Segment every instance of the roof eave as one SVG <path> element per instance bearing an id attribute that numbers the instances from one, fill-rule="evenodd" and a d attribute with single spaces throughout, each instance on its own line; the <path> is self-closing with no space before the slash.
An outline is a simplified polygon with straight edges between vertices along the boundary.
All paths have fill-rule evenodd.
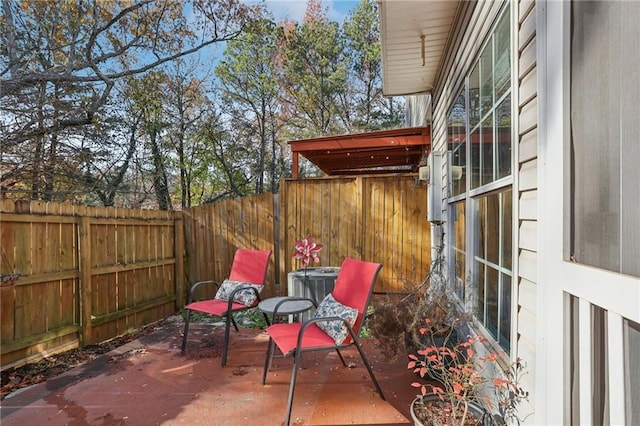
<path id="1" fill-rule="evenodd" d="M 380 0 L 379 5 L 381 36 L 381 46 L 383 73 L 383 96 L 402 96 L 431 93 L 436 83 L 453 30 L 461 0 L 432 0 L 420 2 L 401 0 Z"/>

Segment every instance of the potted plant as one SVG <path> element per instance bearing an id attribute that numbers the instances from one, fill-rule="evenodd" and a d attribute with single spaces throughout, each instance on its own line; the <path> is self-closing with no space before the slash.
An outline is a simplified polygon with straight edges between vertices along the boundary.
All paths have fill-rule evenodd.
<path id="1" fill-rule="evenodd" d="M 412 403 L 411 414 L 416 425 L 478 425 L 519 424 L 518 410 L 520 403 L 528 398 L 528 393 L 520 386 L 520 379 L 525 367 L 521 360 L 517 360 L 504 372 L 498 363 L 505 354 L 492 352 L 482 356 L 477 352 L 476 345 L 485 343 L 486 339 L 479 336 L 472 336 L 440 346 L 430 343 L 436 340 L 428 336 L 435 330 L 431 326 L 431 319 L 425 318 L 424 327 L 419 328 L 419 334 L 427 336 L 426 344 L 419 348 L 415 354 L 410 354 L 408 367 L 422 378 L 431 380 L 417 381 L 411 385 L 420 389 L 420 393 Z M 489 396 L 493 388 L 493 399 Z M 497 411 L 493 416 L 489 411 Z"/>
<path id="2" fill-rule="evenodd" d="M 383 355 L 392 360 L 409 354 L 409 367 L 420 379 L 412 384 L 420 389 L 420 393 L 412 403 L 411 410 L 416 425 L 455 425 L 476 424 L 495 425 L 520 423 L 517 413 L 521 401 L 527 399 L 528 394 L 518 383 L 525 365 L 518 360 L 505 370 L 500 366 L 504 353 L 477 354 L 476 345 L 483 346 L 486 339 L 471 334 L 472 315 L 468 313 L 451 292 L 447 277 L 447 267 L 443 252 L 444 245 L 441 241 L 428 273 L 424 280 L 408 294 L 399 297 L 390 295 L 373 303 L 373 312 L 370 316 L 368 326 Z"/>
<path id="3" fill-rule="evenodd" d="M 382 354 L 389 360 L 395 360 L 417 350 L 417 348 L 428 343 L 440 346 L 454 342 L 457 338 L 458 331 L 455 326 L 466 320 L 468 316 L 457 309 L 457 303 L 448 291 L 446 275 L 447 268 L 443 253 L 443 244 L 440 244 L 435 256 L 431 263 L 429 272 L 420 284 L 404 295 L 393 295 L 389 294 L 372 302 L 373 310 L 369 317 L 368 327 L 372 336 L 376 339 Z M 427 316 L 430 320 L 429 327 L 429 333 L 419 334 L 418 330 L 425 325 L 423 321 Z"/>

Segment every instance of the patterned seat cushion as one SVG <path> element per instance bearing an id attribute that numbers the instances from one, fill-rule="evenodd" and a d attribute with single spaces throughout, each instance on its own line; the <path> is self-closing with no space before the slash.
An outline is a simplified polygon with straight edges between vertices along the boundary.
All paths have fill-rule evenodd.
<path id="1" fill-rule="evenodd" d="M 253 306 L 257 299 L 257 294 L 249 288 L 254 288 L 259 292 L 262 290 L 263 286 L 254 284 L 237 281 L 226 280 L 221 284 L 216 294 L 215 298 L 221 300 L 229 300 L 233 292 L 234 291 L 239 288 L 248 288 L 240 291 L 234 296 L 234 302 L 243 304 L 247 306 Z"/>
<path id="2" fill-rule="evenodd" d="M 328 294 L 319 305 L 313 318 L 334 317 L 339 317 L 344 319 L 352 326 L 354 325 L 358 314 L 358 311 L 335 300 L 332 294 Z M 338 320 L 320 321 L 315 324 L 333 338 L 336 344 L 342 344 L 347 337 L 348 331 L 343 322 Z"/>

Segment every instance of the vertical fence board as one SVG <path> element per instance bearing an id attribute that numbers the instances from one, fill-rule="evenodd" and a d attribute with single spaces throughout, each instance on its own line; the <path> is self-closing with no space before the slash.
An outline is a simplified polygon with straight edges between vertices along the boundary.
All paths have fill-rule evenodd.
<path id="1" fill-rule="evenodd" d="M 92 341 L 91 329 L 92 297 L 91 291 L 92 289 L 91 268 L 92 264 L 91 253 L 92 243 L 91 239 L 89 218 L 85 216 L 80 218 L 79 225 L 80 273 L 80 292 L 81 296 L 80 303 L 80 320 L 81 332 L 80 339 L 83 344 L 87 344 Z"/>
<path id="2" fill-rule="evenodd" d="M 14 286 L 2 286 L 0 289 L 0 346 L 13 341 L 16 337 L 14 332 L 15 326 L 14 320 L 15 300 L 15 292 L 16 290 Z"/>
<path id="3" fill-rule="evenodd" d="M 46 330 L 47 315 L 46 306 L 46 299 L 48 283 L 39 283 L 31 285 L 31 294 L 29 300 L 29 307 L 25 309 L 25 313 L 30 316 L 31 323 L 30 332 L 32 334 L 37 334 L 44 333 Z"/>
<path id="4" fill-rule="evenodd" d="M 12 260 L 16 273 L 23 275 L 31 275 L 32 271 L 31 262 L 32 262 L 31 243 L 31 223 L 16 223 L 13 228 L 14 234 L 13 259 Z"/>
<path id="5" fill-rule="evenodd" d="M 15 329 L 14 315 L 16 303 L 16 289 L 14 285 L 7 283 L 0 287 L 0 343 L 5 344 L 12 341 L 16 338 Z M 1 223 L 0 228 L 0 274 L 5 275 L 10 275 L 16 273 L 15 260 L 15 225 L 12 223 Z M 5 212 L 12 212 L 14 209 L 14 204 L 8 205 L 5 200 L 1 200 L 0 208 Z"/>
<path id="6" fill-rule="evenodd" d="M 15 327 L 14 331 L 16 340 L 29 337 L 31 334 L 31 323 L 28 309 L 30 308 L 30 293 L 31 291 L 30 286 L 17 286 L 15 289 L 15 309 L 14 313 L 15 323 Z"/>

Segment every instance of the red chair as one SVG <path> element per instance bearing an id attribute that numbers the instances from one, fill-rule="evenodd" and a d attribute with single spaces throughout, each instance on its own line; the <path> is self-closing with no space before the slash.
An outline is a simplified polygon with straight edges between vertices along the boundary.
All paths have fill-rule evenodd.
<path id="1" fill-rule="evenodd" d="M 320 303 L 314 316 L 303 323 L 288 323 L 271 325 L 266 330 L 270 337 L 264 367 L 262 383 L 265 384 L 267 372 L 271 366 L 276 345 L 285 357 L 290 355 L 294 357 L 285 421 L 284 425 L 289 425 L 298 366 L 301 365 L 303 352 L 323 350 L 336 350 L 341 361 L 347 366 L 339 350 L 354 345 L 358 351 L 377 391 L 384 401 L 385 398 L 359 342 L 358 337 L 377 276 L 382 265 L 358 260 L 347 257 L 342 264 L 332 292 Z"/>
<path id="2" fill-rule="evenodd" d="M 182 346 L 182 353 L 185 353 L 191 310 L 212 315 L 226 318 L 222 357 L 222 367 L 226 365 L 231 322 L 238 332 L 238 327 L 232 313 L 249 309 L 257 306 L 260 301 L 260 293 L 263 288 L 271 252 L 270 250 L 261 251 L 257 250 L 238 249 L 235 254 L 229 277 L 220 284 L 214 281 L 201 281 L 194 284 L 191 288 L 186 307 L 186 316 Z M 205 285 L 215 285 L 218 289 L 214 299 L 198 301 L 193 301 L 196 289 Z M 268 325 L 268 317 L 263 314 Z"/>

